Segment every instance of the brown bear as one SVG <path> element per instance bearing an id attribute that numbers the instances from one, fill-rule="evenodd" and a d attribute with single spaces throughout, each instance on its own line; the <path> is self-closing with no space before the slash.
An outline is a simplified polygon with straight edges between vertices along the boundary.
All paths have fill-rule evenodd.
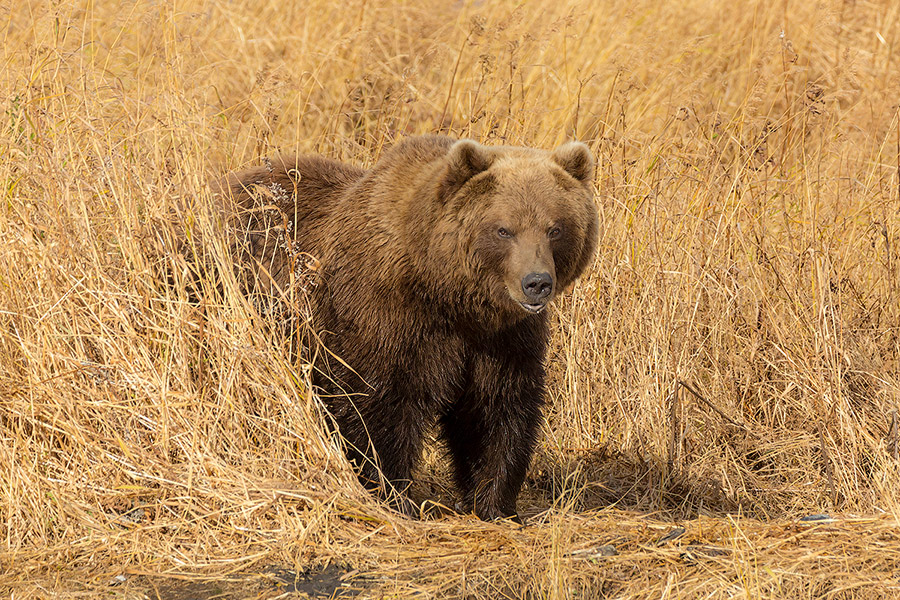
<path id="1" fill-rule="evenodd" d="M 534 449 L 544 401 L 544 358 L 548 338 L 547 305 L 582 273 L 591 261 L 597 243 L 598 215 L 592 192 L 594 160 L 586 145 L 572 141 L 551 152 L 519 147 L 491 147 L 441 136 L 410 137 L 390 150 L 369 171 L 319 157 L 279 157 L 260 167 L 229 176 L 223 194 L 248 216 L 242 261 L 251 262 L 261 288 L 274 292 L 287 286 L 298 251 L 318 259 L 318 284 L 310 291 L 313 329 L 327 350 L 316 353 L 314 383 L 336 423 L 363 482 L 373 488 L 384 477 L 401 509 L 412 510 L 405 496 L 428 429 L 436 423 L 450 453 L 464 509 L 484 519 L 516 517 L 516 500 Z M 281 216 L 268 221 L 258 217 L 274 207 Z M 271 226 L 283 222 L 278 236 Z"/>

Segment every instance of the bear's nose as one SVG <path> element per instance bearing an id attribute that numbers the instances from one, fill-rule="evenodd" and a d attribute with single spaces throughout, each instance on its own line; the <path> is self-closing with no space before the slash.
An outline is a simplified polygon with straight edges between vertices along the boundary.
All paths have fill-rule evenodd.
<path id="1" fill-rule="evenodd" d="M 539 273 L 531 272 L 522 279 L 522 287 L 525 294 L 528 299 L 535 302 L 541 301 L 551 294 L 553 286 L 553 279 L 549 273 Z"/>

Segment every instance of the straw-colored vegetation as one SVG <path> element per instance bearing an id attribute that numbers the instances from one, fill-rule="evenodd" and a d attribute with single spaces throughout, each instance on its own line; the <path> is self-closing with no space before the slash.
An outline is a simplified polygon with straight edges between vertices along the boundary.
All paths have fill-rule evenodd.
<path id="1" fill-rule="evenodd" d="M 0 7 L 0 595 L 9 597 L 274 597 L 338 575 L 363 598 L 900 598 L 900 185 L 900 5 L 889 0 L 743 1 L 696 0 L 330 2 L 16 0 Z M 210 214 L 209 178 L 283 149 L 319 153 L 367 166 L 402 136 L 429 132 L 547 148 L 573 137 L 588 142 L 600 161 L 596 184 L 603 225 L 598 258 L 587 276 L 555 308 L 548 421 L 519 507 L 529 524 L 483 523 L 461 515 L 412 522 L 386 509 L 359 488 L 335 441 L 322 432 L 323 413 L 307 387 L 308 368 L 289 352 L 291 336 L 303 333 L 302 310 L 286 329 L 254 311 L 227 273 L 229 241 Z M 207 255 L 206 301 L 191 303 L 174 249 L 178 235 L 196 236 Z M 453 501 L 438 449 L 430 449 L 418 496 Z M 799 520 L 825 512 L 835 520 Z"/>

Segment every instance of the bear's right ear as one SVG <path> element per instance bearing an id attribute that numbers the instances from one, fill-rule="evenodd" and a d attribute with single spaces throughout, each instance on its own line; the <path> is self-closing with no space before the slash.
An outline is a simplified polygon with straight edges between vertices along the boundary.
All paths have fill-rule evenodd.
<path id="1" fill-rule="evenodd" d="M 448 199 L 473 177 L 487 170 L 493 162 L 494 156 L 490 149 L 472 140 L 464 139 L 456 142 L 450 147 L 447 157 L 447 167 L 444 178 L 440 186 L 439 193 L 442 202 Z"/>

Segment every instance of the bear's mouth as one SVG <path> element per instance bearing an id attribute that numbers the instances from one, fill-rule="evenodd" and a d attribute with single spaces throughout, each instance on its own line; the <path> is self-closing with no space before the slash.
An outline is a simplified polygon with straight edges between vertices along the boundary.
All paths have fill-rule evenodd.
<path id="1" fill-rule="evenodd" d="M 546 307 L 546 303 L 534 303 L 518 302 L 522 307 L 529 312 L 535 314 L 539 313 Z"/>

